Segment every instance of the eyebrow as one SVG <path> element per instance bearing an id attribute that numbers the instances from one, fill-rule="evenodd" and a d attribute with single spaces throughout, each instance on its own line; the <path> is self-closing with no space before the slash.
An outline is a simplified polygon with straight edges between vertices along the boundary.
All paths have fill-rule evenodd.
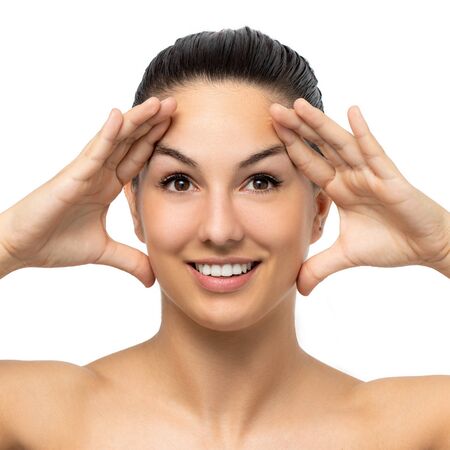
<path id="1" fill-rule="evenodd" d="M 242 169 L 256 163 L 261 160 L 271 156 L 286 152 L 286 148 L 284 145 L 276 144 L 261 150 L 251 155 L 246 159 L 237 164 L 236 167 L 238 169 Z M 200 165 L 195 161 L 177 149 L 171 148 L 163 144 L 157 143 L 154 148 L 153 154 L 160 154 L 167 155 L 178 160 L 186 165 L 196 168 Z"/>

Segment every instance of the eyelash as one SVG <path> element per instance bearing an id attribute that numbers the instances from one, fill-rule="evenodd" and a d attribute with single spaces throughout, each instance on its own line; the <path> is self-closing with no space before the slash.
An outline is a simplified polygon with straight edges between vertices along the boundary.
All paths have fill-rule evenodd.
<path id="1" fill-rule="evenodd" d="M 262 178 L 267 180 L 272 183 L 274 187 L 268 189 L 262 190 L 255 189 L 254 192 L 258 194 L 265 194 L 270 193 L 278 189 L 283 182 L 283 181 L 279 179 L 264 173 L 254 174 L 250 179 L 249 182 L 253 180 Z M 167 189 L 167 185 L 173 181 L 181 179 L 183 180 L 186 179 L 191 182 L 188 176 L 182 173 L 176 173 L 169 175 L 160 180 L 158 184 L 160 188 L 170 193 L 181 194 L 188 191 L 171 191 Z"/>

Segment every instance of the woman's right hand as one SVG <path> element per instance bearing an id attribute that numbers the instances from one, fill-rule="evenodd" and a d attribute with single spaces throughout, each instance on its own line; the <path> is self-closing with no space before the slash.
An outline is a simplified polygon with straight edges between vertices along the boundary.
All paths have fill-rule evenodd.
<path id="1" fill-rule="evenodd" d="M 152 154 L 155 142 L 159 141 L 170 126 L 171 116 L 176 108 L 176 101 L 172 96 L 161 101 L 154 96 L 123 114 L 118 109 L 113 108 L 107 121 L 76 158 L 52 178 L 5 211 L 0 214 L 0 242 L 19 267 L 57 267 L 81 265 L 89 263 L 107 265 L 126 271 L 137 278 L 148 288 L 154 284 L 155 278 L 147 255 L 136 249 L 111 239 L 106 230 L 106 214 L 111 203 L 118 195 L 125 184 L 138 174 Z"/>

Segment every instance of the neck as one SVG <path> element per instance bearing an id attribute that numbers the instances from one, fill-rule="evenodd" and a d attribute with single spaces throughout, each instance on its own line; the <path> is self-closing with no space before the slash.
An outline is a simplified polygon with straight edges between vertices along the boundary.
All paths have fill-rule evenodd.
<path id="1" fill-rule="evenodd" d="M 303 377 L 308 355 L 299 347 L 295 330 L 295 285 L 280 302 L 263 317 L 247 327 L 232 331 L 219 331 L 202 326 L 190 318 L 176 305 L 162 294 L 162 320 L 160 330 L 148 343 L 158 362 L 158 376 L 163 388 L 186 413 L 198 420 L 208 429 L 229 432 L 239 429 L 239 433 L 245 433 L 244 428 L 266 413 L 272 414 L 285 407 L 293 396 L 293 389 Z"/>

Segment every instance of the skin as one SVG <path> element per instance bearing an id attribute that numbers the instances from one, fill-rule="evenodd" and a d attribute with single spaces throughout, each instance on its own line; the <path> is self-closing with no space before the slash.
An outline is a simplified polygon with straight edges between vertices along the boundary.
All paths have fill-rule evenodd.
<path id="1" fill-rule="evenodd" d="M 295 290 L 306 296 L 323 280 L 336 271 L 360 265 L 391 267 L 420 263 L 449 276 L 450 219 L 447 210 L 409 184 L 372 135 L 357 107 L 348 109 L 351 134 L 301 98 L 285 109 L 264 91 L 227 82 L 213 87 L 199 84 L 158 103 L 151 99 L 123 114 L 114 109 L 102 129 L 71 164 L 0 216 L 0 265 L 0 277 L 20 267 L 55 267 L 90 263 L 105 264 L 127 271 L 149 287 L 157 277 L 161 287 L 162 319 L 160 331 L 152 339 L 80 367 L 66 362 L 0 361 L 0 448 L 69 449 L 124 448 L 221 448 L 234 449 L 267 448 L 424 449 L 450 449 L 449 376 L 403 377 L 363 382 L 311 358 L 297 343 L 294 325 Z M 255 282 L 230 295 L 207 293 L 194 284 L 183 261 L 215 255 L 237 254 L 263 260 Z M 124 186 L 138 237 L 147 244 L 148 255 L 111 239 L 105 232 L 104 219 L 108 206 Z M 308 246 L 319 238 L 332 200 L 337 206 L 341 220 L 339 237 L 332 247 L 307 259 Z M 239 173 L 232 167 L 257 149 L 282 142 L 287 152 L 267 159 Z M 192 181 L 188 191 L 173 195 L 156 187 L 165 171 L 183 171 Z M 153 151 L 156 141 L 178 148 L 199 162 L 201 173 Z M 259 171 L 284 179 L 279 190 L 266 194 L 255 193 L 250 177 Z M 317 144 L 326 156 L 326 160 L 303 143 L 303 137 Z M 131 190 L 130 179 L 142 170 L 139 192 Z M 310 181 L 318 184 L 322 190 L 313 192 Z"/>
<path id="2" fill-rule="evenodd" d="M 323 409 L 325 392 L 337 405 L 350 404 L 351 395 L 362 382 L 322 364 L 302 350 L 296 339 L 294 313 L 296 286 L 306 294 L 331 272 L 359 264 L 374 262 L 383 265 L 399 261 L 384 261 L 384 252 L 377 251 L 388 244 L 409 258 L 408 262 L 428 261 L 442 243 L 423 242 L 425 233 L 412 223 L 409 209 L 420 194 L 406 181 L 388 158 L 374 166 L 374 172 L 386 180 L 386 188 L 374 177 L 366 176 L 366 185 L 378 188 L 384 201 L 395 205 L 414 193 L 414 198 L 390 216 L 402 224 L 396 234 L 401 236 L 405 228 L 417 235 L 416 246 L 388 236 L 389 229 L 379 233 L 371 261 L 364 261 L 363 246 L 346 239 L 347 235 L 361 235 L 359 228 L 369 229 L 379 219 L 372 213 L 360 220 L 367 207 L 348 185 L 354 166 L 365 167 L 362 152 L 343 146 L 339 154 L 310 126 L 293 111 L 279 105 L 263 90 L 241 84 L 225 83 L 218 86 L 198 83 L 195 87 L 171 93 L 178 103 L 171 126 L 160 142 L 163 146 L 175 148 L 199 163 L 195 170 L 164 154 L 155 152 L 141 178 L 137 194 L 128 185 L 125 190 L 139 240 L 146 243 L 152 268 L 161 286 L 162 322 L 158 334 L 142 347 L 142 355 L 147 351 L 157 359 L 158 386 L 177 399 L 177 407 L 195 423 L 206 424 L 214 442 L 237 443 L 266 426 L 269 419 L 279 427 L 288 420 L 285 410 L 296 411 L 296 417 L 311 417 Z M 253 284 L 231 294 L 210 293 L 197 286 L 185 266 L 185 261 L 205 256 L 237 254 L 264 261 Z M 323 189 L 313 191 L 310 180 L 327 189 L 340 205 L 350 207 L 340 209 L 345 231 L 332 249 L 304 265 L 309 245 L 319 239 L 332 200 Z M 263 160 L 242 172 L 236 172 L 235 165 L 255 151 L 278 143 L 286 144 L 286 152 Z M 257 172 L 267 173 L 285 181 L 280 188 L 267 194 L 245 191 L 254 188 L 248 177 Z M 181 187 L 172 181 L 168 187 L 174 194 L 158 188 L 158 180 L 177 171 L 187 175 Z M 298 135 L 289 130 L 289 125 L 320 146 L 333 165 L 305 147 Z M 328 122 L 330 131 L 324 133 L 336 147 L 351 134 Z M 352 108 L 352 127 L 361 141 L 368 142 L 362 117 Z M 426 220 L 432 225 L 445 216 L 441 206 L 429 201 L 428 206 L 436 213 Z M 322 130 L 317 116 L 310 119 L 313 125 Z M 315 170 L 309 169 L 308 160 L 314 157 Z M 298 111 L 309 106 L 297 103 Z M 405 216 L 411 223 L 401 223 Z"/>
<path id="3" fill-rule="evenodd" d="M 283 143 L 272 128 L 269 107 L 273 101 L 260 89 L 228 83 L 220 86 L 202 85 L 173 94 L 178 104 L 171 126 L 159 144 L 178 149 L 199 163 L 195 170 L 164 154 L 155 153 L 141 179 L 138 196 L 126 189 L 138 237 L 146 243 L 153 270 L 161 286 L 162 322 L 158 333 L 149 343 L 150 351 L 158 355 L 158 372 L 165 391 L 173 393 L 183 412 L 216 432 L 218 437 L 243 436 L 292 397 L 293 379 L 300 396 L 309 388 L 305 382 L 311 360 L 299 346 L 295 335 L 295 315 L 296 277 L 310 245 L 319 238 L 331 201 L 322 191 L 314 192 L 310 181 L 296 170 L 286 151 L 264 159 L 240 171 L 236 171 L 235 165 L 260 149 Z M 248 286 L 231 293 L 213 293 L 200 288 L 186 268 L 185 261 L 216 255 L 240 255 L 263 261 L 258 274 Z M 190 178 L 185 192 L 171 193 L 158 187 L 158 181 L 168 174 L 181 171 Z M 267 182 L 261 188 L 269 193 L 260 194 L 250 176 L 261 171 L 284 181 L 277 191 Z M 172 182 L 167 188 L 173 191 L 180 186 Z"/>

